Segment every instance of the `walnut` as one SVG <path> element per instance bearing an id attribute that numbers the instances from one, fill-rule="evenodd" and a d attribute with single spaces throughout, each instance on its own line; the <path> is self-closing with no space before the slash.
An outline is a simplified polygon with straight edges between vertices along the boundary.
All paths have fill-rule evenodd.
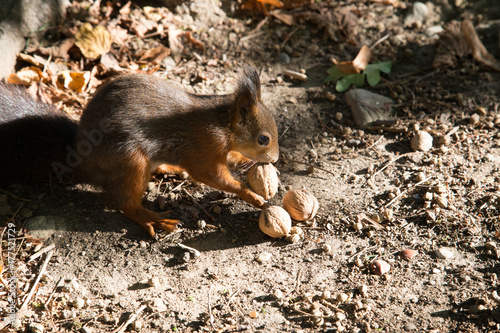
<path id="1" fill-rule="evenodd" d="M 289 214 L 291 218 L 297 221 L 304 221 L 312 219 L 316 214 L 319 206 L 318 200 L 308 191 L 304 189 L 300 189 L 296 190 L 292 190 L 286 193 L 283 200 L 283 205 L 285 209 Z"/>
<path id="2" fill-rule="evenodd" d="M 254 192 L 262 196 L 264 200 L 268 200 L 276 194 L 278 190 L 279 179 L 275 168 L 272 164 L 268 163 L 257 163 L 249 169 L 247 176 L 247 181 Z"/>
<path id="3" fill-rule="evenodd" d="M 259 222 L 259 226 L 262 232 L 273 238 L 278 238 L 286 236 L 290 232 L 291 228 L 291 219 L 288 213 L 282 208 L 278 206 L 272 206 L 263 210 L 260 215 Z"/>

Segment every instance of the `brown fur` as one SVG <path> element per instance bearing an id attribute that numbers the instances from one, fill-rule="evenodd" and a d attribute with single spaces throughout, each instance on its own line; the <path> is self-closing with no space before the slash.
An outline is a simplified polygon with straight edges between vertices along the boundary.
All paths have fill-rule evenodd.
<path id="1" fill-rule="evenodd" d="M 144 227 L 151 236 L 155 237 L 154 228 L 172 232 L 180 221 L 168 219 L 141 206 L 141 200 L 154 167 L 157 171 L 168 172 L 186 170 L 193 179 L 218 189 L 237 194 L 244 200 L 257 207 L 264 207 L 265 200 L 230 175 L 229 167 L 250 165 L 253 161 L 274 162 L 278 159 L 279 151 L 276 124 L 271 114 L 262 103 L 259 78 L 255 69 L 248 67 L 243 72 L 234 92 L 226 95 L 197 95 L 186 92 L 174 84 L 150 75 L 131 74 L 122 76 L 104 86 L 99 90 L 83 112 L 74 142 L 70 144 L 65 162 L 54 165 L 58 179 L 74 170 L 76 181 L 93 184 L 101 187 L 110 206 L 122 210 L 127 217 Z"/>

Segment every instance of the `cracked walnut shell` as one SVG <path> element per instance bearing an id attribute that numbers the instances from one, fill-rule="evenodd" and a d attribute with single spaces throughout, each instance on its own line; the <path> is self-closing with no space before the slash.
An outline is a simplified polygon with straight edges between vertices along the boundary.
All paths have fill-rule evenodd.
<path id="1" fill-rule="evenodd" d="M 306 221 L 312 219 L 316 214 L 319 207 L 318 199 L 308 191 L 304 189 L 300 189 L 296 190 L 292 190 L 286 193 L 283 200 L 283 205 L 285 209 L 289 214 L 293 220 L 300 221 Z"/>
<path id="2" fill-rule="evenodd" d="M 274 238 L 278 238 L 283 237 L 290 233 L 291 227 L 291 219 L 288 213 L 282 208 L 278 206 L 272 206 L 263 210 L 260 215 L 259 222 L 259 226 L 260 230 L 269 236 Z"/>
<path id="3" fill-rule="evenodd" d="M 275 168 L 272 164 L 268 163 L 258 163 L 251 167 L 248 172 L 247 177 L 247 181 L 254 192 L 262 196 L 264 200 L 268 200 L 276 194 L 278 190 L 279 179 Z"/>

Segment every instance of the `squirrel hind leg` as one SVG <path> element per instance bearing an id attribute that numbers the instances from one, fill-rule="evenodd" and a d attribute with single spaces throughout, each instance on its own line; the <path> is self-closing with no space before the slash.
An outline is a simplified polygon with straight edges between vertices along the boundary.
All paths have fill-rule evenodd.
<path id="1" fill-rule="evenodd" d="M 171 165 L 165 164 L 161 164 L 153 170 L 153 174 L 157 175 L 158 174 L 179 174 L 184 171 L 186 171 L 186 170 L 178 166 Z"/>
<path id="2" fill-rule="evenodd" d="M 147 186 L 147 182 L 151 176 L 150 163 L 146 155 L 139 151 L 117 158 L 108 158 L 109 165 L 100 165 L 107 170 L 115 170 L 115 172 L 106 172 L 107 177 L 102 185 L 108 202 L 116 208 L 121 209 L 126 217 L 142 226 L 148 232 L 150 236 L 156 239 L 155 228 L 164 230 L 170 233 L 177 229 L 181 221 L 165 218 L 164 214 L 156 213 L 145 208 L 141 204 L 142 198 Z"/>
<path id="3" fill-rule="evenodd" d="M 171 219 L 164 218 L 163 214 L 157 213 L 149 210 L 139 205 L 135 207 L 127 207 L 123 208 L 124 214 L 131 220 L 137 223 L 143 227 L 148 233 L 152 238 L 157 238 L 155 231 L 155 229 L 160 229 L 170 233 L 176 230 L 178 226 L 181 222 L 179 220 Z"/>

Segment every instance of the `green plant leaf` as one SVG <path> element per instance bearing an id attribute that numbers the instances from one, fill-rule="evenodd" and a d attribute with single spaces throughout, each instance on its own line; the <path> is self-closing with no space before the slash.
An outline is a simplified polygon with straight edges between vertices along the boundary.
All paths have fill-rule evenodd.
<path id="1" fill-rule="evenodd" d="M 364 85 L 365 75 L 364 73 L 361 73 L 357 74 L 348 74 L 344 76 L 341 80 L 337 81 L 336 88 L 337 91 L 340 92 L 346 91 L 351 85 L 353 85 L 357 87 L 361 87 Z"/>
<path id="2" fill-rule="evenodd" d="M 378 69 L 370 68 L 366 68 L 365 67 L 366 79 L 369 85 L 373 87 L 377 85 L 380 81 L 381 80 L 380 75 L 380 70 Z"/>
<path id="3" fill-rule="evenodd" d="M 335 65 L 328 69 L 327 72 L 329 75 L 325 80 L 326 83 L 339 80 L 342 77 L 347 74 L 345 72 L 341 71 L 339 67 Z"/>
<path id="4" fill-rule="evenodd" d="M 385 73 L 389 73 L 391 72 L 392 64 L 390 61 L 384 61 L 386 62 L 381 62 L 367 65 L 365 69 L 370 68 L 377 69 Z"/>

